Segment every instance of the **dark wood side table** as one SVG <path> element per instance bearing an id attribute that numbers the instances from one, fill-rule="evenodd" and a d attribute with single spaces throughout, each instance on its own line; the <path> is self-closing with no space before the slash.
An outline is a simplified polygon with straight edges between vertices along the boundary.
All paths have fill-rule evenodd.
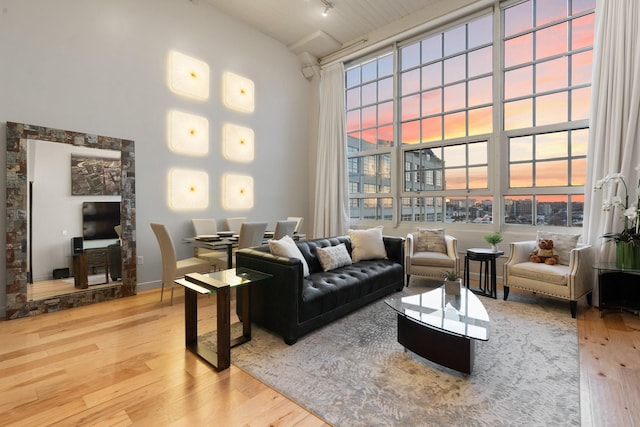
<path id="1" fill-rule="evenodd" d="M 175 283 L 185 288 L 185 345 L 188 350 L 200 357 L 219 371 L 226 369 L 230 366 L 230 349 L 251 339 L 250 284 L 273 277 L 271 275 L 244 268 L 226 270 L 205 274 L 195 273 L 186 275 L 185 279 L 176 279 Z M 197 319 L 197 298 L 198 294 L 206 295 L 216 293 L 216 313 L 217 319 L 216 342 L 215 348 L 198 334 Z M 230 300 L 230 288 L 236 288 L 236 292 L 241 292 L 243 301 L 241 319 L 243 326 L 242 336 L 231 339 Z"/>
<path id="2" fill-rule="evenodd" d="M 88 289 L 88 273 L 87 258 L 87 254 L 83 252 L 73 254 L 73 267 L 74 287 L 77 289 Z"/>
<path id="3" fill-rule="evenodd" d="M 625 310 L 640 314 L 640 270 L 617 267 L 614 263 L 599 263 L 593 265 L 593 268 L 598 270 L 598 307 L 602 318 L 607 311 L 620 311 Z"/>
<path id="4" fill-rule="evenodd" d="M 498 250 L 494 251 L 490 249 L 480 248 L 469 248 L 465 257 L 465 267 L 464 274 L 465 286 L 476 294 L 490 297 L 496 299 L 497 295 L 496 270 L 496 260 L 499 256 L 504 255 L 504 251 Z M 469 276 L 469 261 L 480 261 L 480 267 L 479 287 L 476 289 L 470 289 Z"/>

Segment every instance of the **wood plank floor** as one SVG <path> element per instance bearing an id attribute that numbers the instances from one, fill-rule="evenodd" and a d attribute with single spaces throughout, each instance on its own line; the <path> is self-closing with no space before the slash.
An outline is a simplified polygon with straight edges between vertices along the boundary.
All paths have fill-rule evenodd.
<path id="1" fill-rule="evenodd" d="M 4 426 L 77 425 L 98 425 L 121 426 L 133 425 L 248 426 L 327 426 L 327 423 L 234 366 L 219 373 L 184 349 L 183 291 L 177 288 L 174 306 L 159 302 L 159 290 L 144 291 L 133 297 L 27 318 L 0 322 L 0 424 Z M 583 426 L 640 426 L 640 411 L 637 407 L 640 397 L 640 319 L 631 313 L 611 313 L 601 318 L 597 309 L 580 307 L 578 320 L 581 378 L 580 382 L 582 421 Z M 199 325 L 210 330 L 215 321 L 211 315 L 215 297 L 199 299 Z"/>

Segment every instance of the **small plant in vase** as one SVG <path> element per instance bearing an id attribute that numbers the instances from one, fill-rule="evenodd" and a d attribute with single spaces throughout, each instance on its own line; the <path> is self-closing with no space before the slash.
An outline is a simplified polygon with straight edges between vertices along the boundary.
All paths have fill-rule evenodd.
<path id="1" fill-rule="evenodd" d="M 500 232 L 495 232 L 484 236 L 485 241 L 491 245 L 491 248 L 493 252 L 497 251 L 497 244 L 503 241 L 503 238 Z"/>
<path id="2" fill-rule="evenodd" d="M 459 295 L 461 286 L 462 278 L 459 273 L 455 270 L 450 270 L 448 271 L 443 271 L 443 276 L 445 280 L 445 294 L 454 295 Z"/>

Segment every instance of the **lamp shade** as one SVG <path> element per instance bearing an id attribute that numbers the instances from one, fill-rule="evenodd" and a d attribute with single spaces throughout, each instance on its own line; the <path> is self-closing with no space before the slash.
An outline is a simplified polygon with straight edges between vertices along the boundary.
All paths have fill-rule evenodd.
<path id="1" fill-rule="evenodd" d="M 252 129 L 247 127 L 244 127 L 229 123 L 225 123 L 223 126 L 223 154 L 226 159 L 235 162 L 248 163 L 254 160 L 254 133 Z"/>
<path id="2" fill-rule="evenodd" d="M 202 171 L 179 169 L 171 169 L 169 173 L 168 186 L 168 203 L 171 208 L 177 210 L 195 210 L 206 209 L 209 204 L 209 183 L 208 174 Z"/>
<path id="3" fill-rule="evenodd" d="M 173 110 L 169 114 L 169 146 L 171 150 L 177 153 L 196 156 L 203 156 L 207 154 L 209 149 L 209 125 L 207 118 Z"/>
<path id="4" fill-rule="evenodd" d="M 254 189 L 253 178 L 247 175 L 225 174 L 222 180 L 222 204 L 224 209 L 231 210 L 244 210 L 253 208 L 254 198 Z"/>
<path id="5" fill-rule="evenodd" d="M 234 110 L 246 113 L 250 113 L 254 111 L 254 84 L 252 80 L 235 74 L 230 72 L 225 72 L 223 75 L 223 102 L 226 107 Z"/>
<path id="6" fill-rule="evenodd" d="M 169 87 L 174 93 L 200 100 L 206 100 L 209 96 L 209 65 L 202 61 L 176 51 L 169 52 Z"/>

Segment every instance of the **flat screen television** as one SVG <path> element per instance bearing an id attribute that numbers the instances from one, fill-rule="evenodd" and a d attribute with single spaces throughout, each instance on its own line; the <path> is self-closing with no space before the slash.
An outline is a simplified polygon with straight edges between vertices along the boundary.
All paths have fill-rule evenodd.
<path id="1" fill-rule="evenodd" d="M 120 202 L 83 202 L 82 208 L 83 220 L 83 236 L 84 240 L 91 240 L 112 239 L 119 238 L 114 227 L 120 224 Z"/>

